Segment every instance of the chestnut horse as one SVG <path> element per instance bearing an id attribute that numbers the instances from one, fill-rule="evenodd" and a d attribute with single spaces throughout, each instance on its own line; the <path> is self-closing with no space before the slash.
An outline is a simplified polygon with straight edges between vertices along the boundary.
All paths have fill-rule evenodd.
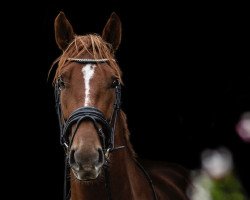
<path id="1" fill-rule="evenodd" d="M 122 81 L 120 69 L 115 59 L 114 54 L 120 44 L 121 38 L 121 23 L 119 17 L 113 12 L 104 28 L 101 36 L 94 34 L 79 36 L 75 34 L 71 25 L 61 11 L 55 20 L 55 38 L 58 46 L 62 51 L 62 55 L 54 62 L 58 64 L 54 79 L 56 106 L 61 132 L 61 144 L 64 146 L 66 154 L 65 199 L 78 200 L 83 200 L 87 199 L 96 200 L 104 199 L 123 200 L 155 200 L 159 199 L 166 200 L 184 200 L 188 199 L 185 191 L 188 184 L 188 173 L 181 166 L 157 162 L 145 162 L 142 167 L 135 155 L 135 153 L 129 140 L 129 133 L 125 115 L 120 108 L 121 88 Z"/>

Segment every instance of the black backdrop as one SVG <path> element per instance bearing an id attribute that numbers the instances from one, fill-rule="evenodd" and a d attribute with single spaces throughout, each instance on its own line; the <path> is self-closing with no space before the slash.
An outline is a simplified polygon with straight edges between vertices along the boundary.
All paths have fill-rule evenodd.
<path id="1" fill-rule="evenodd" d="M 162 160 L 178 163 L 190 169 L 194 169 L 200 167 L 200 154 L 203 149 L 225 146 L 231 150 L 234 157 L 236 170 L 245 188 L 249 191 L 250 165 L 248 161 L 250 151 L 250 144 L 243 143 L 234 131 L 234 127 L 241 113 L 250 110 L 249 74 L 249 35 L 247 15 L 243 5 L 164 5 L 152 2 L 135 5 L 131 2 L 106 1 L 101 3 L 96 1 L 79 3 L 47 4 L 21 5 L 11 9 L 6 25 L 7 35 L 6 43 L 12 47 L 7 52 L 10 67 L 6 70 L 11 74 L 12 90 L 6 89 L 7 101 L 19 111 L 17 123 L 10 123 L 10 127 L 15 133 L 15 137 L 10 136 L 15 152 L 15 157 L 23 160 L 11 165 L 14 171 L 18 165 L 18 176 L 28 180 L 29 184 L 21 184 L 21 188 L 19 195 L 34 198 L 28 191 L 35 191 L 36 198 L 51 199 L 61 199 L 63 176 L 63 151 L 59 144 L 59 133 L 54 106 L 53 91 L 51 80 L 47 81 L 47 74 L 51 64 L 60 53 L 54 40 L 53 22 L 59 11 L 64 11 L 74 28 L 77 34 L 96 32 L 100 33 L 113 10 L 120 16 L 123 26 L 123 34 L 121 46 L 116 55 L 123 73 L 125 85 L 123 89 L 123 109 L 127 114 L 132 143 L 136 151 L 140 157 L 154 160 Z M 8 163 L 13 163 L 13 157 L 6 155 Z M 13 187 L 12 181 L 6 186 Z"/>

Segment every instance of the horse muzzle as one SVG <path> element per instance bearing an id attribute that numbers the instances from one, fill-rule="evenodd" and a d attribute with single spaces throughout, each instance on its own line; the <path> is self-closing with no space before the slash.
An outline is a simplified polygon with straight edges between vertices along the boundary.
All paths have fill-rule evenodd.
<path id="1" fill-rule="evenodd" d="M 69 156 L 69 164 L 75 177 L 79 180 L 82 181 L 87 181 L 95 179 L 99 176 L 102 167 L 104 163 L 104 158 L 103 151 L 100 149 L 96 149 L 98 150 L 94 150 L 86 152 L 85 153 L 80 150 L 75 151 L 71 149 Z"/>

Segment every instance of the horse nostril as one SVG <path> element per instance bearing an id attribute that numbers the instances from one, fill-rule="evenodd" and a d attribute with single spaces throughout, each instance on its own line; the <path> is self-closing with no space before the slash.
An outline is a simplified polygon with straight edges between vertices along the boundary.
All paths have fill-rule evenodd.
<path id="1" fill-rule="evenodd" d="M 75 150 L 71 150 L 69 156 L 69 164 L 71 165 L 76 164 L 75 157 Z"/>
<path id="2" fill-rule="evenodd" d="M 98 148 L 99 157 L 98 162 L 98 164 L 103 163 L 104 159 L 104 157 L 103 152 L 101 148 Z"/>

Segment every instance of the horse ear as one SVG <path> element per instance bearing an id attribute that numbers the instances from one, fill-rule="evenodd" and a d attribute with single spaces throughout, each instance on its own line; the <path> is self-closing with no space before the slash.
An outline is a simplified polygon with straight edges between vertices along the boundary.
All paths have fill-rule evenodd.
<path id="1" fill-rule="evenodd" d="M 72 27 L 70 23 L 67 19 L 64 13 L 62 12 L 60 12 L 56 18 L 54 23 L 55 35 L 55 39 L 58 46 L 61 50 L 65 50 L 67 47 L 72 41 L 74 39 L 74 35 L 75 35 Z"/>
<path id="2" fill-rule="evenodd" d="M 104 28 L 102 33 L 102 37 L 104 40 L 112 45 L 112 50 L 115 51 L 117 50 L 120 44 L 121 40 L 122 29 L 121 24 L 120 18 L 118 16 L 115 12 L 113 12 L 110 17 Z"/>

